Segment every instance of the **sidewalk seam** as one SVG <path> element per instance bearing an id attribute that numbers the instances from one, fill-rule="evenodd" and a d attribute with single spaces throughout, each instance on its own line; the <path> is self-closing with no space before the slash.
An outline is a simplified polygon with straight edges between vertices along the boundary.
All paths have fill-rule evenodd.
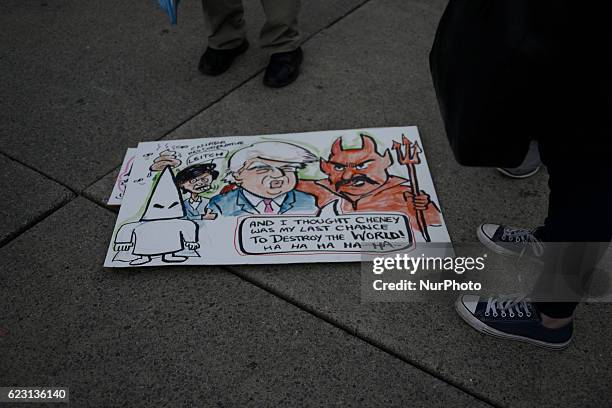
<path id="1" fill-rule="evenodd" d="M 60 202 L 55 206 L 47 210 L 35 217 L 31 220 L 25 225 L 12 232 L 6 237 L 0 241 L 0 248 L 2 248 L 41 222 L 78 197 L 78 196 L 71 192 L 71 196 L 66 198 Z"/>
<path id="2" fill-rule="evenodd" d="M 237 272 L 228 266 L 221 266 L 221 268 L 228 271 L 243 280 L 281 299 L 307 313 L 326 322 L 352 336 L 357 338 L 375 348 L 409 365 L 466 394 L 483 403 L 495 408 L 504 408 L 501 405 L 484 397 L 464 388 L 459 384 L 440 375 L 434 371 L 397 353 L 385 345 L 366 336 L 348 327 L 341 322 L 334 319 L 322 313 L 307 305 L 292 299 L 281 292 L 260 282 L 248 277 L 244 273 Z"/>
<path id="3" fill-rule="evenodd" d="M 0 248 L 5 246 L 36 225 L 79 196 L 79 194 L 69 187 L 32 167 L 18 160 L 3 152 L 0 152 L 0 156 L 3 156 L 12 161 L 18 164 L 55 183 L 64 188 L 68 191 L 68 194 L 54 206 L 44 211 L 26 222 L 26 224 L 9 233 L 7 236 L 0 240 Z"/>
<path id="4" fill-rule="evenodd" d="M 15 162 L 22 166 L 27 168 L 33 171 L 47 179 L 48 179 L 66 189 L 70 191 L 73 195 L 78 195 L 77 191 L 71 187 L 39 170 L 32 166 L 8 154 L 3 151 L 0 151 L 0 156 L 4 156 L 10 160 Z"/>

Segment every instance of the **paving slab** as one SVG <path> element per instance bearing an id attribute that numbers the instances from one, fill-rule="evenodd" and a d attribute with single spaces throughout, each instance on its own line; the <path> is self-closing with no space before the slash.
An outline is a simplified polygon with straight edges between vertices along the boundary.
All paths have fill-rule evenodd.
<path id="1" fill-rule="evenodd" d="M 156 268 L 125 271 L 110 270 L 102 267 L 107 239 L 112 232 L 115 215 L 83 198 L 78 198 L 0 249 L 3 265 L 0 275 L 0 354 L 0 385 L 37 385 L 69 386 L 72 405 L 80 406 L 289 406 L 374 405 L 432 407 L 485 407 L 484 403 L 286 302 L 222 269 L 216 268 Z"/>
<path id="2" fill-rule="evenodd" d="M 66 202 L 75 195 L 66 188 L 31 169 L 5 156 L 0 154 L 0 190 L 2 197 L 2 204 L 0 208 L 0 246 L 33 223 L 37 221 Z"/>
<path id="3" fill-rule="evenodd" d="M 113 211 L 118 212 L 120 206 L 108 206 L 107 202 L 111 194 L 120 171 L 120 167 L 118 167 L 88 187 L 82 192 L 84 196 L 101 205 L 106 206 Z"/>
<path id="4" fill-rule="evenodd" d="M 396 0 L 371 1 L 337 24 L 318 34 L 304 48 L 311 61 L 289 93 L 260 89 L 253 80 L 171 133 L 168 138 L 182 138 L 384 126 L 415 125 L 419 126 L 451 237 L 456 242 L 475 242 L 475 228 L 482 222 L 498 221 L 516 225 L 537 226 L 545 217 L 547 190 L 545 172 L 525 181 L 506 180 L 492 169 L 467 169 L 456 164 L 446 142 L 428 71 L 427 56 L 442 8 L 437 4 Z M 526 345 L 498 341 L 483 337 L 460 321 L 451 304 L 361 304 L 359 296 L 359 265 L 317 264 L 313 265 L 238 267 L 232 269 L 241 275 L 359 334 L 424 368 L 501 406 L 530 406 L 599 407 L 609 393 L 611 353 L 610 330 L 597 322 L 609 320 L 612 310 L 608 305 L 587 305 L 579 310 L 575 344 L 564 352 L 552 353 Z"/>
<path id="5" fill-rule="evenodd" d="M 612 307 L 608 304 L 580 305 L 577 314 L 576 331 L 573 343 L 566 351 L 552 352 L 524 344 L 498 340 L 482 335 L 466 325 L 456 314 L 451 299 L 446 303 L 361 303 L 360 295 L 359 264 L 313 264 L 313 265 L 231 267 L 236 273 L 322 317 L 430 372 L 434 372 L 447 381 L 465 389 L 498 406 L 509 407 L 602 407 L 609 399 L 609 387 L 612 377 L 609 367 L 612 362 L 612 347 L 609 341 L 612 331 L 607 325 L 601 323 L 612 319 Z"/>
<path id="6" fill-rule="evenodd" d="M 160 11 L 155 2 L 141 2 L 78 0 L 55 0 L 31 1 L 7 0 L 0 3 L 0 23 L 3 27 L 0 37 L 3 80 L 0 89 L 3 96 L 0 111 L 0 150 L 79 191 L 120 164 L 126 148 L 140 141 L 158 138 L 241 84 L 265 65 L 266 57 L 257 47 L 257 34 L 263 22 L 263 11 L 256 0 L 245 0 L 249 33 L 254 45 L 226 75 L 214 78 L 202 76 L 197 69 L 197 64 L 206 42 L 200 1 L 182 2 L 179 7 L 179 21 L 177 27 L 171 27 L 164 12 Z M 304 33 L 306 37 L 336 20 L 365 0 L 313 1 L 305 2 L 302 15 Z"/>

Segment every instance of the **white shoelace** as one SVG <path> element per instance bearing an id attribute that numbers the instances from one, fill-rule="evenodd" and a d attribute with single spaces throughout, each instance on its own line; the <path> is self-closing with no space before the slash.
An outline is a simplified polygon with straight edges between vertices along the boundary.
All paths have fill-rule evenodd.
<path id="1" fill-rule="evenodd" d="M 525 295 L 509 295 L 507 296 L 502 295 L 495 297 L 488 297 L 485 313 L 485 316 L 489 317 L 490 316 L 496 317 L 500 315 L 504 317 L 508 316 L 512 318 L 516 316 L 521 317 L 525 316 L 530 318 L 532 313 Z"/>
<path id="2" fill-rule="evenodd" d="M 544 247 L 542 243 L 539 239 L 534 236 L 532 231 L 521 229 L 516 229 L 505 227 L 503 231 L 501 239 L 510 242 L 522 243 L 525 244 L 521 252 L 520 257 L 522 257 L 524 253 L 528 246 L 530 246 L 535 256 L 538 257 L 542 256 L 544 251 Z"/>

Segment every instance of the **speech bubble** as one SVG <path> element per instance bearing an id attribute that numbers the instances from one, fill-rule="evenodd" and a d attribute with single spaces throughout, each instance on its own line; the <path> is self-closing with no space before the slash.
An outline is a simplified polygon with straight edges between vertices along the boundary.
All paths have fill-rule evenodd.
<path id="1" fill-rule="evenodd" d="M 369 212 L 345 214 L 335 214 L 331 209 L 331 203 L 317 215 L 293 215 L 289 216 L 277 215 L 255 215 L 242 218 L 238 224 L 237 245 L 242 254 L 251 255 L 304 253 L 349 253 L 372 252 L 382 253 L 408 249 L 413 245 L 414 240 L 408 216 L 398 213 Z"/>
<path id="2" fill-rule="evenodd" d="M 213 160 L 226 157 L 229 151 L 225 150 L 212 150 L 208 151 L 200 151 L 193 153 L 191 153 L 187 160 L 187 165 L 191 165 L 194 164 Z"/>

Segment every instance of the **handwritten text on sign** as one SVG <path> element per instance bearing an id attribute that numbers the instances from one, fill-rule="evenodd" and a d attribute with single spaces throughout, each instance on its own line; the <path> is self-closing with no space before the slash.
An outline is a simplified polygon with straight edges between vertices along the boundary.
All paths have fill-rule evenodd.
<path id="1" fill-rule="evenodd" d="M 381 252 L 398 250 L 408 248 L 412 245 L 413 239 L 408 219 L 405 215 L 393 214 L 360 213 L 325 217 L 311 216 L 253 216 L 242 219 L 239 225 L 238 239 L 241 252 L 252 255 L 278 253 L 323 252 L 360 252 L 364 250 Z"/>

